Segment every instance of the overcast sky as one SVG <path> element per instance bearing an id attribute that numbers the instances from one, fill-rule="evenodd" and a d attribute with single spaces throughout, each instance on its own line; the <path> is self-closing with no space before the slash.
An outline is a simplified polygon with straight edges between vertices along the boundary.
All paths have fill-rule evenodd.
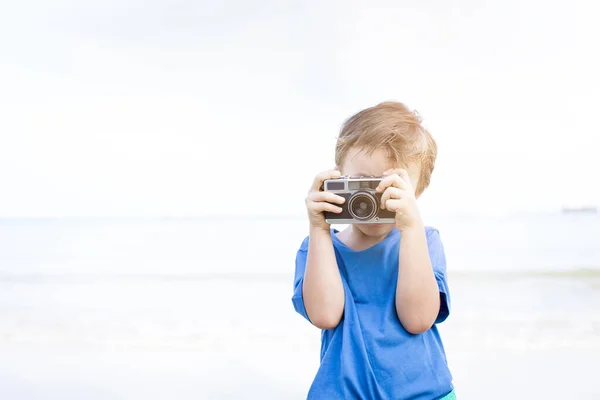
<path id="1" fill-rule="evenodd" d="M 503 1 L 368 1 L 220 1 L 37 1 L 3 3 L 0 20 L 0 216 L 182 215 L 267 213 L 304 214 L 304 196 L 316 172 L 332 167 L 335 137 L 343 120 L 359 110 L 385 100 L 398 100 L 417 110 L 439 144 L 439 158 L 430 189 L 422 197 L 423 208 L 432 213 L 552 211 L 564 205 L 600 204 L 600 118 L 600 65 L 598 12 L 593 2 Z"/>

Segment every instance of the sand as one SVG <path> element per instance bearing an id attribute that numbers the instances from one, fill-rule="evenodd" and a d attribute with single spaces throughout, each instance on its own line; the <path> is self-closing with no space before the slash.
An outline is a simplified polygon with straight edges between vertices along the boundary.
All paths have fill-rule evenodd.
<path id="1" fill-rule="evenodd" d="M 98 281 L 84 280 L 67 282 L 0 282 L 0 398 L 10 400 L 69 399 L 303 399 L 318 365 L 319 331 L 293 312 L 290 281 L 170 281 L 146 280 Z M 600 381 L 596 377 L 600 367 L 600 286 L 597 277 L 566 277 L 494 278 L 468 275 L 452 277 L 453 300 L 451 317 L 441 328 L 460 400 L 529 399 L 600 399 Z"/>

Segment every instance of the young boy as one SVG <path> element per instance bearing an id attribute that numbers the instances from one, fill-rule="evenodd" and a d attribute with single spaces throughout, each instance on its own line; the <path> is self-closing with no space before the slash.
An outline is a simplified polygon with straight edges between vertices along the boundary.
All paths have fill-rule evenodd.
<path id="1" fill-rule="evenodd" d="M 416 200 L 428 185 L 437 154 L 437 144 L 421 125 L 419 117 L 400 103 L 386 102 L 357 113 L 345 122 L 338 138 L 335 155 L 336 168 L 317 175 L 306 199 L 310 227 L 308 235 L 297 252 L 293 300 L 294 309 L 321 330 L 320 366 L 308 393 L 308 399 L 422 400 L 455 399 L 451 375 L 442 342 L 436 326 L 449 316 L 450 299 L 446 275 L 446 260 L 439 233 L 436 229 L 424 226 Z M 340 213 L 344 198 L 322 190 L 323 182 L 341 175 L 384 177 L 376 191 L 383 193 L 380 206 L 395 213 L 395 224 L 355 224 L 342 231 L 331 228 L 324 218 L 324 212 Z"/>

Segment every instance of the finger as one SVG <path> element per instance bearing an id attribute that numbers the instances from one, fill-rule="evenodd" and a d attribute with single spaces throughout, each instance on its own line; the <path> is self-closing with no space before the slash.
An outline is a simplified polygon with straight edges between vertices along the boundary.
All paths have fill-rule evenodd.
<path id="1" fill-rule="evenodd" d="M 384 192 L 381 198 L 381 206 L 384 210 L 387 207 L 385 207 L 387 200 L 392 199 L 401 199 L 406 196 L 405 195 L 406 191 L 399 189 L 395 187 L 388 187 Z"/>
<path id="2" fill-rule="evenodd" d="M 378 192 L 383 192 L 386 188 L 391 187 L 395 187 L 399 189 L 406 190 L 407 186 L 400 176 L 394 173 L 395 174 L 389 175 L 382 179 L 376 190 Z"/>
<path id="3" fill-rule="evenodd" d="M 385 204 L 385 208 L 390 211 L 397 213 L 400 212 L 405 209 L 406 204 L 405 200 L 401 199 L 388 199 Z"/>
<path id="4" fill-rule="evenodd" d="M 409 175 L 406 169 L 400 169 L 396 170 L 396 172 L 404 181 L 406 183 L 409 185 L 412 185 L 412 183 Z"/>
<path id="5" fill-rule="evenodd" d="M 342 208 L 330 203 L 326 202 L 312 202 L 312 200 L 309 204 L 309 209 L 315 212 L 315 213 L 324 212 L 342 213 Z"/>
<path id="6" fill-rule="evenodd" d="M 332 169 L 334 170 L 330 170 L 324 171 L 318 174 L 315 178 L 313 184 L 311 188 L 311 191 L 319 191 L 323 185 L 323 182 L 328 179 L 337 178 L 341 175 L 339 170 Z"/>
<path id="7" fill-rule="evenodd" d="M 307 198 L 308 201 L 321 202 L 325 202 L 341 204 L 345 203 L 345 198 L 341 196 L 335 194 L 331 192 L 310 192 Z"/>
<path id="8" fill-rule="evenodd" d="M 389 175 L 396 174 L 405 182 L 407 186 L 412 187 L 412 182 L 407 170 L 402 168 L 397 168 L 395 169 L 391 169 L 385 172 L 384 174 L 385 176 Z"/>
<path id="9" fill-rule="evenodd" d="M 385 171 L 384 171 L 383 175 L 390 175 L 394 173 L 401 175 L 401 172 L 406 170 L 402 168 L 392 168 Z"/>

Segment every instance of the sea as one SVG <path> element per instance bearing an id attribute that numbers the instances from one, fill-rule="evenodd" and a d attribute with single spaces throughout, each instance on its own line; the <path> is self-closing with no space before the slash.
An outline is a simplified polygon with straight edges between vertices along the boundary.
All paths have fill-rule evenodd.
<path id="1" fill-rule="evenodd" d="M 309 229 L 305 217 L 269 216 L 218 216 L 187 218 L 108 218 L 0 219 L 0 400 L 56 399 L 304 399 L 319 363 L 320 332 L 295 312 L 291 303 L 295 254 Z M 600 399 L 600 257 L 600 215 L 592 213 L 528 214 L 505 216 L 438 216 L 425 222 L 439 230 L 446 254 L 452 306 L 450 318 L 440 326 L 459 399 Z"/>

